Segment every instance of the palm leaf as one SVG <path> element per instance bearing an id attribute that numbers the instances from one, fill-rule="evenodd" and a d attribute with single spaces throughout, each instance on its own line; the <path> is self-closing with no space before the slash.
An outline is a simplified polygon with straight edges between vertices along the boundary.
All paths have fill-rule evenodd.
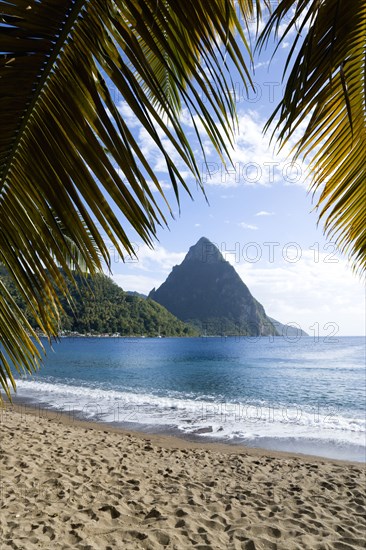
<path id="1" fill-rule="evenodd" d="M 349 255 L 355 269 L 365 270 L 366 266 L 366 128 L 365 107 L 366 95 L 365 84 L 366 78 L 365 63 L 366 41 L 366 3 L 361 0 L 354 0 L 351 4 L 345 0 L 325 0 L 321 2 L 310 0 L 291 1 L 282 0 L 272 15 L 261 37 L 262 46 L 273 31 L 277 31 L 284 18 L 293 13 L 284 35 L 279 40 L 284 39 L 290 31 L 296 31 L 286 68 L 292 67 L 287 80 L 284 97 L 272 116 L 266 128 L 276 119 L 275 132 L 279 132 L 280 145 L 285 144 L 305 120 L 306 129 L 294 150 L 297 156 L 310 157 L 313 176 L 312 190 L 321 192 L 316 206 L 319 210 L 319 219 L 324 219 L 325 233 L 337 242 L 340 249 Z M 299 49 L 295 58 L 296 45 Z"/>
<path id="2" fill-rule="evenodd" d="M 139 1 L 129 0 L 19 0 L 15 3 L 0 0 L 0 125 L 0 263 L 5 265 L 42 330 L 50 336 L 58 334 L 60 308 L 55 289 L 68 293 L 65 277 L 72 278 L 70 260 L 94 273 L 106 262 L 110 267 L 110 259 L 104 236 L 108 238 L 122 257 L 134 253 L 129 236 L 132 227 L 144 242 L 151 246 L 158 224 L 166 224 L 166 214 L 149 188 L 152 180 L 160 194 L 166 213 L 171 211 L 153 168 L 144 156 L 131 129 L 121 115 L 108 86 L 113 84 L 164 159 L 179 204 L 179 189 L 189 190 L 175 157 L 190 170 L 195 180 L 201 183 L 200 169 L 180 122 L 179 109 L 184 106 L 201 120 L 214 146 L 222 157 L 227 152 L 226 143 L 232 141 L 235 124 L 235 103 L 225 59 L 227 54 L 246 81 L 250 80 L 244 59 L 234 36 L 236 31 L 246 43 L 237 8 L 246 21 L 260 5 L 259 0 L 240 0 L 238 9 L 234 0 Z M 8 394 L 8 379 L 14 384 L 9 363 L 32 371 L 36 364 L 36 352 L 25 320 L 2 287 L 0 335 L 10 361 L 2 354 L 0 358 L 0 382 Z M 173 154 L 167 151 L 165 139 L 169 141 Z"/>
<path id="3" fill-rule="evenodd" d="M 18 372 L 25 371 L 30 373 L 36 370 L 40 363 L 42 346 L 36 334 L 27 321 L 24 315 L 17 305 L 0 278 L 0 320 L 3 349 L 0 349 L 0 383 L 9 399 L 11 398 L 9 384 L 9 379 L 14 390 L 16 386 L 12 373 L 11 367 L 14 366 Z M 20 347 L 19 340 L 22 344 Z"/>

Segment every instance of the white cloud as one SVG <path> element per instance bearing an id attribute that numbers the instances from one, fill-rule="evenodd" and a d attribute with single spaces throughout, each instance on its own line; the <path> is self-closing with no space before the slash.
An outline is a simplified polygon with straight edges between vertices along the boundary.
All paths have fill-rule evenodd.
<path id="1" fill-rule="evenodd" d="M 242 222 L 238 223 L 238 226 L 244 229 L 253 230 L 257 230 L 258 228 L 257 226 L 245 223 L 246 222 Z"/>
<path id="2" fill-rule="evenodd" d="M 251 20 L 249 24 L 249 29 L 244 31 L 247 37 L 253 43 L 254 37 L 262 32 L 269 18 L 269 14 L 267 10 L 264 10 L 264 17 L 260 21 L 258 26 L 256 14 Z M 278 28 L 277 33 L 278 38 L 282 38 L 291 20 L 292 20 L 295 13 L 295 7 L 292 7 L 283 18 Z M 290 30 L 286 35 L 287 40 L 294 38 L 304 20 L 307 10 L 305 10 L 301 17 L 297 18 L 296 26 L 292 26 Z M 278 0 L 271 0 L 271 13 L 278 7 Z M 303 33 L 307 31 L 310 25 L 309 20 L 302 30 Z"/>
<path id="3" fill-rule="evenodd" d="M 117 108 L 119 112 L 130 129 L 131 128 L 135 128 L 140 126 L 140 123 L 137 117 L 129 106 L 125 101 L 121 101 L 117 102 Z"/>
<path id="4" fill-rule="evenodd" d="M 159 184 L 162 190 L 169 190 L 172 188 L 171 184 L 164 181 L 159 181 Z M 150 180 L 148 180 L 147 183 L 148 186 L 151 191 L 154 192 L 159 193 L 159 191 L 156 186 L 154 182 Z"/>
<path id="5" fill-rule="evenodd" d="M 181 264 L 187 252 L 170 252 L 165 248 L 158 244 L 154 245 L 153 249 L 149 248 L 146 244 L 136 243 L 132 243 L 136 254 L 136 258 L 127 258 L 124 264 L 119 256 L 113 253 L 113 246 L 110 247 L 110 251 L 112 260 L 112 264 L 113 280 L 117 277 L 121 276 L 121 270 L 127 274 L 133 272 L 137 274 L 142 272 L 151 273 L 154 277 L 157 273 L 163 279 L 174 265 Z"/>
<path id="6" fill-rule="evenodd" d="M 154 140 L 144 128 L 140 128 L 139 131 L 137 141 L 142 153 L 151 166 L 155 173 L 169 175 L 169 173 L 164 156 L 156 144 Z M 169 138 L 166 137 L 160 128 L 156 128 L 158 134 L 164 149 L 179 172 L 180 176 L 185 180 L 193 177 L 189 170 Z"/>
<path id="7" fill-rule="evenodd" d="M 287 14 L 282 20 L 279 26 L 278 30 L 278 34 L 279 38 L 282 38 L 295 14 L 295 6 L 290 9 Z M 296 34 L 298 34 L 301 26 L 303 23 L 305 18 L 308 13 L 308 10 L 304 10 L 301 16 L 297 16 L 296 25 L 292 25 L 291 29 L 289 31 L 286 35 L 286 41 L 290 38 L 294 38 Z M 301 30 L 304 35 L 310 27 L 310 20 L 308 20 Z"/>
<path id="8" fill-rule="evenodd" d="M 226 187 L 249 186 L 271 186 L 276 184 L 308 186 L 307 165 L 298 161 L 291 163 L 291 151 L 299 136 L 293 136 L 280 152 L 275 152 L 269 143 L 269 135 L 263 135 L 263 130 L 266 120 L 259 112 L 247 107 L 254 106 L 255 102 L 274 95 L 280 86 L 279 82 L 258 86 L 253 99 L 244 98 L 240 92 L 240 101 L 244 101 L 246 106 L 238 109 L 238 132 L 235 138 L 235 146 L 230 145 L 228 138 L 225 142 L 233 164 L 225 164 L 218 157 L 198 116 L 194 114 L 194 125 L 188 110 L 184 109 L 181 116 L 181 122 L 195 152 L 197 163 L 204 184 Z M 134 130 L 141 151 L 155 172 L 166 178 L 169 174 L 164 156 L 149 133 L 139 124 L 131 110 L 124 101 L 119 103 L 119 110 Z M 165 149 L 184 180 L 188 182 L 194 178 L 174 146 L 157 125 L 156 131 Z M 201 152 L 196 135 L 195 125 L 200 135 L 206 157 Z M 217 123 L 218 130 L 224 132 Z M 301 127 L 298 134 L 305 128 Z"/>
<path id="9" fill-rule="evenodd" d="M 256 213 L 255 216 L 261 217 L 268 216 L 272 216 L 276 214 L 274 212 L 264 211 L 260 211 Z"/>
<path id="10" fill-rule="evenodd" d="M 202 179 L 205 184 L 226 187 L 237 187 L 241 185 L 250 186 L 263 186 L 267 187 L 278 184 L 299 186 L 308 188 L 309 183 L 308 178 L 307 165 L 299 160 L 292 162 L 291 151 L 298 138 L 302 128 L 282 148 L 280 153 L 276 153 L 271 149 L 268 136 L 263 136 L 263 128 L 266 122 L 255 110 L 245 112 L 239 112 L 238 121 L 239 132 L 236 138 L 234 147 L 227 146 L 233 165 L 225 165 L 216 158 L 209 158 L 207 163 L 202 163 Z"/>
<path id="11" fill-rule="evenodd" d="M 136 253 L 139 261 L 133 263 L 133 267 L 143 271 L 155 271 L 166 272 L 170 270 L 173 266 L 182 262 L 185 256 L 186 252 L 170 252 L 160 245 L 156 245 L 153 250 L 143 244 L 136 247 Z"/>
<path id="12" fill-rule="evenodd" d="M 260 62 L 256 63 L 254 66 L 254 68 L 255 70 L 260 68 L 267 67 L 269 66 L 270 62 L 270 60 L 266 60 L 268 61 Z"/>
<path id="13" fill-rule="evenodd" d="M 153 288 L 157 288 L 162 283 L 161 279 L 152 277 L 131 275 L 125 274 L 118 274 L 113 276 L 113 280 L 117 283 L 116 284 L 122 288 L 126 291 L 134 291 L 145 294 L 147 295 Z"/>
<path id="14" fill-rule="evenodd" d="M 156 174 L 159 173 L 169 175 L 169 173 L 164 156 L 153 138 L 141 124 L 131 109 L 124 100 L 117 102 L 118 110 L 123 117 L 129 128 L 133 129 L 134 135 L 137 142 L 142 153 Z M 160 140 L 165 151 L 167 152 L 183 179 L 187 179 L 192 178 L 192 174 L 172 143 L 160 126 L 155 123 L 155 130 Z M 189 129 L 189 125 L 185 124 L 189 121 L 188 115 L 182 115 L 182 121 Z M 207 138 L 203 145 L 207 148 L 208 153 L 210 153 L 209 144 Z M 172 131 L 171 125 L 164 121 L 171 131 L 174 136 L 174 131 Z"/>
<path id="15" fill-rule="evenodd" d="M 344 259 L 321 253 L 317 256 L 314 250 L 303 250 L 298 261 L 293 262 L 277 257 L 283 253 L 280 246 L 276 251 L 273 264 L 268 262 L 269 249 L 262 247 L 263 259 L 266 255 L 266 261 L 235 263 L 231 257 L 231 262 L 256 299 L 260 301 L 265 308 L 267 314 L 283 323 L 296 322 L 300 327 L 311 335 L 318 330 L 320 334 L 330 335 L 333 329 L 340 335 L 357 335 L 364 334 L 365 328 L 365 317 L 362 305 L 365 300 L 365 291 L 363 285 L 352 273 L 348 264 Z M 292 259 L 296 258 L 295 251 L 290 249 L 287 255 Z M 255 256 L 254 252 L 248 250 L 248 257 L 251 261 Z"/>
<path id="16" fill-rule="evenodd" d="M 137 257 L 124 263 L 118 258 L 112 258 L 112 262 L 113 280 L 125 290 L 133 290 L 144 293 L 148 293 L 152 288 L 160 286 L 174 266 L 180 264 L 184 258 L 187 252 L 171 252 L 157 244 L 153 250 L 144 244 L 134 244 Z"/>

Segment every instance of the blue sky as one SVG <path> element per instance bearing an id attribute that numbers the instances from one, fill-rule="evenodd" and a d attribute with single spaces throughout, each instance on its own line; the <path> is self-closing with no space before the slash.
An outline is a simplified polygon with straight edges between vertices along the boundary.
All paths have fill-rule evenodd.
<path id="1" fill-rule="evenodd" d="M 176 161 L 193 195 L 193 201 L 182 190 L 180 215 L 164 164 L 151 139 L 140 127 L 123 101 L 118 102 L 119 110 L 128 121 L 145 155 L 158 174 L 175 215 L 175 220 L 169 218 L 169 228 L 159 228 L 155 250 L 150 250 L 130 231 L 131 238 L 135 244 L 138 260 L 122 262 L 111 248 L 113 278 L 122 288 L 147 293 L 165 280 L 173 266 L 180 263 L 189 249 L 201 236 L 205 236 L 217 245 L 227 260 L 231 262 L 256 299 L 260 301 L 269 315 L 284 323 L 295 322 L 310 334 L 362 335 L 365 330 L 365 291 L 361 279 L 353 274 L 347 260 L 338 253 L 330 239 L 324 236 L 321 223 L 317 228 L 317 214 L 313 210 L 315 204 L 308 190 L 307 166 L 299 161 L 292 163 L 290 153 L 294 140 L 280 152 L 276 151 L 275 142 L 269 143 L 270 134 L 263 136 L 263 126 L 280 99 L 283 88 L 281 80 L 283 63 L 291 41 L 291 34 L 278 50 L 274 60 L 270 61 L 273 50 L 269 49 L 255 59 L 254 89 L 247 95 L 243 85 L 233 72 L 239 123 L 235 148 L 230 152 L 234 165 L 226 171 L 202 130 L 202 134 L 208 165 L 204 161 L 188 115 L 183 110 L 182 119 L 197 156 L 209 204 L 178 156 Z"/>

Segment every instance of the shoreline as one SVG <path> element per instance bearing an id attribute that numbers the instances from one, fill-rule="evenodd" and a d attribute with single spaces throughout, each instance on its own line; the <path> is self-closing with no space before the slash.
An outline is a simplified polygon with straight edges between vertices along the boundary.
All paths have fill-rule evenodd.
<path id="1" fill-rule="evenodd" d="M 220 347 L 220 342 L 208 348 L 201 344 L 202 338 L 172 338 L 177 342 L 162 347 L 158 339 L 140 346 L 137 339 L 127 339 L 131 344 L 126 348 L 121 342 L 126 339 L 115 338 L 105 344 L 96 338 L 87 339 L 91 345 L 75 343 L 66 342 L 45 362 L 49 371 L 34 377 L 19 376 L 17 394 L 22 399 L 31 399 L 42 407 L 56 411 L 64 410 L 74 416 L 80 408 L 80 419 L 93 420 L 131 431 L 172 435 L 187 440 L 216 443 L 320 457 L 362 463 L 366 462 L 365 449 L 365 426 L 361 385 L 362 379 L 360 342 L 353 339 L 350 345 L 340 342 L 338 346 L 321 345 L 318 352 L 312 345 L 302 344 L 294 350 L 280 344 L 272 350 L 265 342 L 258 350 L 244 343 L 242 348 Z M 321 381 L 314 387 L 310 367 L 315 369 Z M 337 388 L 338 380 L 344 381 L 344 400 Z M 304 359 L 293 364 L 293 359 L 299 355 Z M 192 382 L 191 377 L 195 376 L 198 369 L 198 382 Z M 296 382 L 298 375 L 303 382 L 304 388 Z M 198 366 L 190 357 L 200 357 Z M 353 358 L 345 362 L 350 350 Z M 233 382 L 233 367 L 237 382 Z M 354 369 L 350 377 L 348 367 Z M 289 375 L 289 388 L 285 381 Z M 331 378 L 328 388 L 327 377 Z"/>
<path id="2" fill-rule="evenodd" d="M 20 414 L 50 421 L 67 426 L 76 426 L 81 428 L 117 434 L 119 433 L 125 436 L 131 436 L 137 439 L 153 441 L 157 445 L 167 449 L 198 449 L 231 454 L 249 455 L 258 457 L 269 456 L 273 458 L 296 458 L 309 461 L 321 462 L 366 467 L 366 462 L 326 457 L 320 455 L 258 447 L 235 443 L 207 440 L 191 434 L 178 434 L 165 432 L 164 430 L 160 433 L 143 430 L 132 429 L 121 424 L 104 422 L 91 421 L 79 418 L 75 409 L 71 415 L 66 411 L 54 411 L 37 403 L 33 403 L 29 400 L 17 398 L 13 403 L 6 402 L 4 407 L 0 409 L 0 415 L 6 415 L 15 412 Z"/>

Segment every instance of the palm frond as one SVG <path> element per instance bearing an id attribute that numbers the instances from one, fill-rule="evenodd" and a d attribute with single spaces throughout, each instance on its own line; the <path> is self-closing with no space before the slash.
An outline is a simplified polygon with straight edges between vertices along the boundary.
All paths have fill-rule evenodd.
<path id="1" fill-rule="evenodd" d="M 73 278 L 69 263 L 77 257 L 79 265 L 93 273 L 100 269 L 103 261 L 110 267 L 109 253 L 103 237 L 107 236 L 121 256 L 134 254 L 129 235 L 131 227 L 151 247 L 158 224 L 166 224 L 165 213 L 150 189 L 150 181 L 155 185 L 168 212 L 170 208 L 153 167 L 140 149 L 136 136 L 118 109 L 118 102 L 109 89 L 112 84 L 163 157 L 178 203 L 180 189 L 190 190 L 175 160 L 177 156 L 196 181 L 201 182 L 201 171 L 180 121 L 179 109 L 185 105 L 192 116 L 198 116 L 220 156 L 227 153 L 226 143 L 232 141 L 235 124 L 235 101 L 231 93 L 230 76 L 225 63 L 225 55 L 229 56 L 246 81 L 250 82 L 248 70 L 234 34 L 238 33 L 246 45 L 242 26 L 260 2 L 251 0 L 239 0 L 243 21 L 239 20 L 236 1 L 232 0 L 141 1 L 127 0 L 20 0 L 16 2 L 0 0 L 0 261 L 10 273 L 42 330 L 50 336 L 57 333 L 60 307 L 55 288 L 67 294 L 65 276 Z M 27 335 L 28 328 L 17 309 L 9 317 L 12 304 L 2 290 L 0 336 L 8 352 L 18 346 L 24 355 L 13 353 L 11 360 L 33 370 L 35 351 Z M 1 380 L 7 392 L 6 377 L 11 375 L 4 356 L 0 365 Z M 165 141 L 170 142 L 169 153 Z"/>
<path id="2" fill-rule="evenodd" d="M 1 338 L 2 344 L 0 347 L 0 385 L 9 399 L 11 399 L 9 381 L 14 390 L 16 387 L 12 371 L 14 367 L 19 372 L 34 372 L 39 366 L 41 358 L 41 351 L 44 350 L 39 339 L 27 321 L 24 315 L 0 279 L 0 314 Z"/>
<path id="3" fill-rule="evenodd" d="M 283 99 L 269 121 L 267 128 L 275 120 L 275 131 L 279 132 L 279 141 L 282 146 L 291 138 L 302 123 L 306 122 L 306 129 L 296 146 L 296 156 L 310 157 L 313 176 L 312 189 L 321 191 L 316 207 L 319 211 L 319 220 L 324 219 L 325 233 L 335 240 L 341 250 L 349 255 L 355 269 L 366 270 L 366 118 L 365 114 L 366 91 L 365 87 L 366 75 L 365 59 L 366 51 L 366 3 L 361 0 L 354 0 L 351 4 L 345 0 L 302 0 L 296 1 L 282 0 L 272 15 L 261 37 L 261 45 L 265 43 L 272 32 L 278 30 L 285 17 L 291 16 L 285 32 L 279 40 L 284 39 L 290 31 L 295 31 L 295 36 L 285 69 L 292 65 L 287 81 Z M 295 57 L 297 45 L 299 50 Z"/>

